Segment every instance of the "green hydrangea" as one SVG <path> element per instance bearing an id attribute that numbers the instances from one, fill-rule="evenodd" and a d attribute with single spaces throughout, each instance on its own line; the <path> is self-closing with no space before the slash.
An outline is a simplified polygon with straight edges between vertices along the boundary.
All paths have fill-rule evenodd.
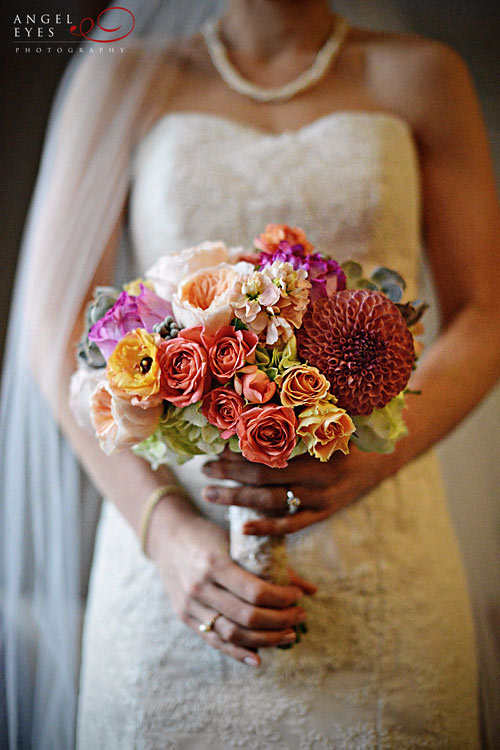
<path id="1" fill-rule="evenodd" d="M 368 452 L 375 452 L 384 454 L 393 452 L 396 441 L 409 433 L 403 418 L 403 411 L 405 404 L 403 391 L 387 404 L 384 408 L 375 410 L 368 416 L 356 416 L 352 418 L 356 428 L 356 432 L 351 439 L 360 450 Z"/>
<path id="2" fill-rule="evenodd" d="M 271 351 L 262 347 L 257 347 L 256 352 L 256 363 L 259 368 L 266 373 L 271 380 L 274 380 L 278 375 L 283 373 L 287 369 L 302 364 L 301 360 L 298 358 L 297 351 L 296 337 L 292 336 L 284 345 L 274 347 Z"/>
<path id="3" fill-rule="evenodd" d="M 172 406 L 168 408 L 157 429 L 152 435 L 133 447 L 134 452 L 149 462 L 154 470 L 165 464 L 182 464 L 189 460 L 196 455 L 217 454 L 222 451 L 226 443 L 220 436 L 219 430 L 215 427 L 210 425 L 200 410 L 201 402 L 182 408 Z"/>

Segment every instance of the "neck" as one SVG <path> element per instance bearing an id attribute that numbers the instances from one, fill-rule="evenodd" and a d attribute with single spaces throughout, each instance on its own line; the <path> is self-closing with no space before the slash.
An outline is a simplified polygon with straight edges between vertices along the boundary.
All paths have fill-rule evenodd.
<path id="1" fill-rule="evenodd" d="M 230 49 L 246 55 L 269 59 L 289 48 L 305 53 L 316 52 L 331 32 L 334 16 L 327 0 L 230 0 L 228 8 L 221 19 L 221 33 L 225 42 Z"/>

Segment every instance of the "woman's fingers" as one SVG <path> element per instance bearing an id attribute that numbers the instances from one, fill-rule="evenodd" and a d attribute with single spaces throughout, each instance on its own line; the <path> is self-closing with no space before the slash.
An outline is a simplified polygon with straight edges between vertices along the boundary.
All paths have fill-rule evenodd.
<path id="1" fill-rule="evenodd" d="M 312 595 L 318 591 L 318 587 L 314 584 L 301 577 L 294 569 L 288 568 L 289 579 L 292 584 L 299 586 L 303 590 L 306 595 Z"/>
<path id="2" fill-rule="evenodd" d="M 197 598 L 201 603 L 221 613 L 238 625 L 251 630 L 277 630 L 281 631 L 289 629 L 307 619 L 307 613 L 300 607 L 294 606 L 281 609 L 266 608 L 252 605 L 241 600 L 231 592 L 218 586 L 208 583 Z"/>
<path id="3" fill-rule="evenodd" d="M 301 484 L 311 484 L 311 465 L 309 461 L 303 461 L 301 456 L 291 461 L 287 468 L 274 469 L 259 463 L 255 463 L 242 459 L 240 461 L 234 460 L 219 459 L 207 462 L 203 466 L 202 471 L 209 477 L 217 479 L 230 479 L 244 484 L 259 485 L 282 485 L 290 483 Z M 318 474 L 318 466 L 315 473 Z"/>
<path id="4" fill-rule="evenodd" d="M 231 592 L 240 599 L 251 605 L 262 607 L 269 607 L 280 609 L 295 605 L 303 595 L 301 588 L 293 585 L 279 585 L 268 582 L 245 570 L 228 558 L 224 563 L 213 568 L 211 572 L 211 580 Z"/>
<path id="5" fill-rule="evenodd" d="M 208 623 L 217 615 L 213 628 L 218 634 L 223 641 L 239 646 L 244 646 L 251 648 L 270 647 L 294 642 L 296 635 L 292 629 L 274 630 L 263 630 L 249 629 L 241 626 L 224 615 L 215 612 L 194 600 L 190 604 L 191 609 L 191 613 L 200 623 Z"/>
<path id="6" fill-rule="evenodd" d="M 260 665 L 261 661 L 259 656 L 251 650 L 223 640 L 218 633 L 214 630 L 207 632 L 203 632 L 199 630 L 200 621 L 194 617 L 188 616 L 185 620 L 186 624 L 206 642 L 211 646 L 221 651 L 236 660 L 247 664 L 256 667 Z"/>
<path id="7" fill-rule="evenodd" d="M 243 526 L 243 533 L 248 535 L 265 536 L 280 536 L 298 531 L 310 525 L 326 519 L 332 512 L 331 508 L 327 508 L 322 510 L 304 510 L 292 515 L 271 518 L 261 519 L 245 523 Z"/>
<path id="8" fill-rule="evenodd" d="M 331 489 L 319 489 L 296 486 L 285 487 L 261 486 L 252 486 L 248 485 L 236 487 L 225 487 L 217 485 L 207 485 L 203 491 L 203 498 L 209 502 L 228 506 L 233 505 L 248 507 L 265 511 L 274 511 L 282 514 L 288 512 L 287 494 L 289 489 L 300 498 L 302 508 L 323 509 L 329 504 L 332 493 Z"/>

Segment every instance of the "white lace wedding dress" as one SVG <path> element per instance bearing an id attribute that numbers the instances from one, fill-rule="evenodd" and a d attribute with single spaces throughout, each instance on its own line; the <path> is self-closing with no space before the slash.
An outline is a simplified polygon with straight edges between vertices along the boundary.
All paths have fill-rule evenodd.
<path id="1" fill-rule="evenodd" d="M 303 601 L 309 612 L 309 634 L 291 650 L 262 649 L 263 666 L 254 670 L 210 648 L 175 616 L 152 562 L 142 556 L 136 537 L 113 506 L 105 502 L 98 533 L 85 626 L 78 733 L 78 750 L 262 750 L 461 749 L 477 747 L 476 674 L 471 617 L 462 568 L 448 514 L 435 454 L 428 453 L 333 518 L 288 538 L 293 567 L 320 587 L 316 595 Z M 417 155 L 410 127 L 396 115 L 350 111 L 332 113 L 297 131 L 275 135 L 214 116 L 192 113 L 172 113 L 159 120 L 141 144 L 134 157 L 131 216 L 137 268 L 129 273 L 146 270 L 162 253 L 174 252 L 207 239 L 223 239 L 230 245 L 246 244 L 271 221 L 301 226 L 318 249 L 341 260 L 353 256 L 369 266 L 381 264 L 397 268 L 408 281 L 410 298 L 416 296 L 420 248 L 420 187 Z M 200 500 L 202 458 L 192 460 L 176 471 L 202 512 L 219 524 L 227 524 L 225 511 Z"/>

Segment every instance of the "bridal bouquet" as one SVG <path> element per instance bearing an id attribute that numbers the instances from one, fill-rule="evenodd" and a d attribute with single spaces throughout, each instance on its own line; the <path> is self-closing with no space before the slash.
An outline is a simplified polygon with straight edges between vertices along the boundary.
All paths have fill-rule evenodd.
<path id="1" fill-rule="evenodd" d="M 196 455 L 216 455 L 225 448 L 242 453 L 247 460 L 282 469 L 292 457 L 307 451 L 320 461 L 327 461 L 336 450 L 348 454 L 350 441 L 363 451 L 391 452 L 396 441 L 407 432 L 402 415 L 407 384 L 419 351 L 414 335 L 421 333 L 419 321 L 425 305 L 401 303 L 405 282 L 397 272 L 379 267 L 366 278 L 360 265 L 352 261 L 340 264 L 316 251 L 301 230 L 271 223 L 255 241 L 252 251 L 227 247 L 221 242 L 207 242 L 176 254 L 165 255 L 140 279 L 127 284 L 121 292 L 111 287 L 98 287 L 88 308 L 85 333 L 79 345 L 80 367 L 71 380 L 71 403 L 83 423 L 82 403 L 102 449 L 109 454 L 129 446 L 156 469 L 160 464 L 185 462 Z M 286 554 L 283 540 L 241 534 L 242 523 L 260 514 L 250 509 L 232 506 L 230 510 L 231 556 L 250 571 L 277 581 L 286 581 Z"/>

